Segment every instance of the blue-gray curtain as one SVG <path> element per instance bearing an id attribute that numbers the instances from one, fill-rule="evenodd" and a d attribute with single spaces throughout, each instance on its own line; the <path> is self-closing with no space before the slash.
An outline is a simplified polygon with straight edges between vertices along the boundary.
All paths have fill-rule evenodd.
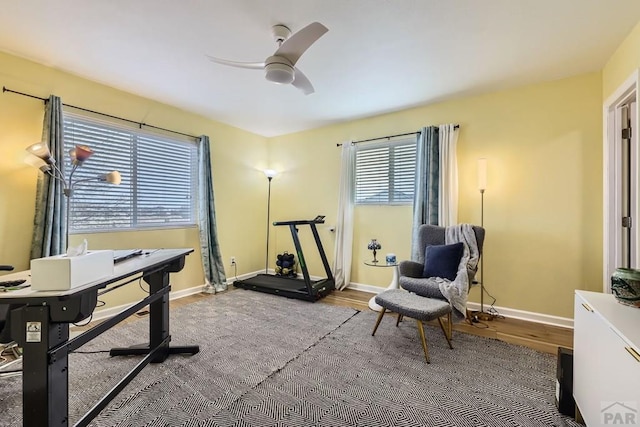
<path id="1" fill-rule="evenodd" d="M 412 245 L 411 259 L 416 261 L 425 255 L 419 256 L 418 234 L 418 230 L 421 225 L 425 224 L 438 225 L 439 197 L 439 128 L 435 126 L 431 126 L 422 129 L 419 133 L 417 138 L 416 153 L 416 172 L 413 208 Z"/>
<path id="2" fill-rule="evenodd" d="M 67 201 L 63 194 L 63 183 L 45 173 L 39 173 L 37 184 L 33 235 L 31 249 L 31 259 L 56 255 L 65 253 L 67 244 L 66 215 L 66 205 Z M 62 168 L 64 160 L 62 103 L 59 97 L 51 95 L 45 103 L 45 110 L 42 139 L 42 143 L 47 144 L 57 166 Z"/>
<path id="3" fill-rule="evenodd" d="M 198 138 L 198 216 L 200 246 L 205 278 L 205 292 L 213 293 L 227 289 L 225 272 L 217 236 L 217 232 L 211 164 L 209 137 L 203 135 Z"/>

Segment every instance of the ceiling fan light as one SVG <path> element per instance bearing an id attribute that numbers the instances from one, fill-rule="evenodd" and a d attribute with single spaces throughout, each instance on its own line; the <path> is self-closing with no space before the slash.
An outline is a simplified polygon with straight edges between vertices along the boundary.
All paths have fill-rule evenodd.
<path id="1" fill-rule="evenodd" d="M 293 82 L 294 78 L 294 72 L 293 68 L 285 64 L 279 63 L 273 63 L 265 65 L 265 75 L 267 80 L 275 83 L 284 84 L 289 84 Z"/>

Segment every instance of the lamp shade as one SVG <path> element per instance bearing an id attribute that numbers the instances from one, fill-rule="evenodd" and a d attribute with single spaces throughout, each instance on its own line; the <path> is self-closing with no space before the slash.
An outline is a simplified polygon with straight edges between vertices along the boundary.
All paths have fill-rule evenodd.
<path id="1" fill-rule="evenodd" d="M 117 171 L 113 171 L 105 174 L 101 176 L 100 175 L 100 180 L 112 184 L 116 185 L 120 185 L 121 183 L 121 174 Z"/>
<path id="2" fill-rule="evenodd" d="M 487 159 L 485 158 L 481 158 L 479 159 L 478 160 L 478 188 L 480 191 L 484 191 L 486 189 L 487 185 Z"/>
<path id="3" fill-rule="evenodd" d="M 27 156 L 24 161 L 31 166 L 39 169 L 43 172 L 46 172 L 50 170 L 50 166 L 41 158 L 34 155 L 27 155 Z"/>
<path id="4" fill-rule="evenodd" d="M 74 149 L 70 150 L 70 155 L 74 163 L 82 163 L 94 154 L 93 150 L 89 147 L 85 145 L 76 145 Z"/>
<path id="5" fill-rule="evenodd" d="M 32 145 L 26 148 L 26 151 L 43 160 L 48 164 L 54 163 L 54 159 L 52 157 L 48 147 L 45 143 L 39 142 Z"/>
<path id="6" fill-rule="evenodd" d="M 376 240 L 378 239 L 372 239 L 368 244 L 368 246 L 367 246 L 369 250 L 376 250 L 381 249 L 381 244 Z"/>
<path id="7" fill-rule="evenodd" d="M 265 169 L 264 172 L 266 176 L 270 179 L 276 176 L 277 174 L 277 172 L 275 170 L 271 169 Z"/>

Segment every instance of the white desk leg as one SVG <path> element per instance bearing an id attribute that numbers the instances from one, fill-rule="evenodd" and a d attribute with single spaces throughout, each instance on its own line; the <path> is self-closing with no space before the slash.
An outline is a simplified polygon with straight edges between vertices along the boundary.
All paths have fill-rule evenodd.
<path id="1" fill-rule="evenodd" d="M 387 288 L 384 290 L 398 289 L 398 266 L 393 267 L 393 277 L 391 282 Z M 375 296 L 369 300 L 368 305 L 371 310 L 376 311 L 381 311 L 382 307 L 378 305 L 375 301 Z"/>

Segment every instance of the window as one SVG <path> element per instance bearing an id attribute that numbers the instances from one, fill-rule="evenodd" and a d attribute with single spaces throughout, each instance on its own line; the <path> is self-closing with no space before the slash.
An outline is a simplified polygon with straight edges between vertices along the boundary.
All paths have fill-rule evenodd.
<path id="1" fill-rule="evenodd" d="M 196 213 L 197 147 L 193 140 L 165 136 L 90 117 L 64 112 L 64 147 L 66 152 L 78 145 L 87 145 L 93 149 L 94 155 L 74 172 L 73 182 L 84 179 L 95 181 L 96 176 L 115 170 L 122 174 L 122 182 L 119 186 L 100 182 L 82 182 L 75 186 L 71 199 L 70 232 L 83 232 L 187 226 L 195 224 Z M 68 177 L 70 166 L 67 162 L 65 173 Z"/>
<path id="2" fill-rule="evenodd" d="M 355 167 L 356 183 L 355 200 L 356 204 L 409 204 L 413 203 L 416 159 L 416 139 L 405 139 L 401 140 L 356 146 Z"/>

